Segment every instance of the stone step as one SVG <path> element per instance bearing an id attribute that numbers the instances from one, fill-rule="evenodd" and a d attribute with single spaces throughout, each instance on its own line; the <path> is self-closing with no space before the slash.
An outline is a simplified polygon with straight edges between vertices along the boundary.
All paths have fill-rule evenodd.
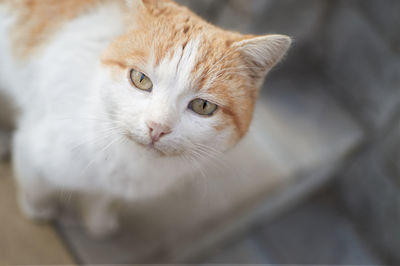
<path id="1" fill-rule="evenodd" d="M 318 198 L 313 197 L 304 204 L 272 221 L 266 223 L 262 222 L 252 229 L 242 238 L 236 239 L 226 246 L 201 259 L 201 263 L 206 265 L 213 264 L 236 264 L 301 265 L 380 265 L 384 264 L 365 241 L 349 219 L 339 211 L 340 207 L 338 203 L 334 201 L 328 203 Z"/>

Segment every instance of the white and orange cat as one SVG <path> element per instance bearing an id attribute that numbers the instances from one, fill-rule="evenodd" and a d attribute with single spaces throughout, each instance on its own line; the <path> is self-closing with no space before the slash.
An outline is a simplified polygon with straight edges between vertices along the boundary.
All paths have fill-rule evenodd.
<path id="1" fill-rule="evenodd" d="M 116 199 L 141 200 L 159 195 L 178 182 L 192 169 L 190 164 L 195 160 L 197 164 L 210 153 L 224 152 L 236 145 L 248 130 L 259 89 L 266 74 L 283 56 L 292 42 L 289 37 L 281 35 L 252 36 L 226 31 L 207 23 L 187 9 L 168 0 L 0 0 L 0 94 L 8 98 L 17 111 L 12 153 L 15 173 L 18 184 L 20 206 L 25 215 L 36 220 L 48 220 L 55 217 L 57 205 L 54 196 L 61 191 L 80 192 L 91 196 L 91 204 L 84 216 L 84 221 L 90 233 L 96 236 L 103 236 L 115 230 L 118 225 L 117 214 L 110 204 Z"/>

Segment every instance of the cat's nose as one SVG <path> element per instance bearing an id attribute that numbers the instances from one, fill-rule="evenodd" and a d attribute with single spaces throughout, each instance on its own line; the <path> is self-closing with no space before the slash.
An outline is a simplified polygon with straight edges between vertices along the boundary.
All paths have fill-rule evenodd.
<path id="1" fill-rule="evenodd" d="M 152 143 L 154 143 L 160 140 L 161 138 L 162 137 L 170 133 L 171 133 L 171 128 L 165 125 L 158 123 L 156 123 L 151 121 L 146 123 L 149 129 L 149 133 L 152 140 Z"/>

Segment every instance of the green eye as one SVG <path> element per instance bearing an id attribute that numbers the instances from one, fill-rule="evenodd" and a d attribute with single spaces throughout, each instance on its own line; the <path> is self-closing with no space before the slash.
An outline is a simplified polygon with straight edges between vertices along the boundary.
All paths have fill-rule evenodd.
<path id="1" fill-rule="evenodd" d="M 219 107 L 215 104 L 214 104 L 202 99 L 195 99 L 189 103 L 189 109 L 193 110 L 195 112 L 200 115 L 207 116 L 212 116 L 217 109 Z"/>
<path id="2" fill-rule="evenodd" d="M 130 77 L 131 81 L 138 89 L 150 92 L 152 91 L 153 85 L 152 81 L 146 75 L 141 72 L 140 72 L 133 69 L 130 72 Z"/>

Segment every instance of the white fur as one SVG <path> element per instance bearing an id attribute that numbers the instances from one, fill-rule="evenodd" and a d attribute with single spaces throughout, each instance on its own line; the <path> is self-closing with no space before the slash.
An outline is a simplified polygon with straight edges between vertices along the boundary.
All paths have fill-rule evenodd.
<path id="1" fill-rule="evenodd" d="M 120 198 L 131 200 L 153 197 L 165 192 L 194 167 L 187 161 L 175 156 L 160 156 L 138 144 L 150 144 L 149 130 L 146 125 L 147 120 L 172 127 L 172 133 L 165 136 L 156 144 L 156 148 L 167 154 L 195 152 L 198 143 L 221 151 L 227 149 L 229 137 L 232 132 L 229 128 L 222 132 L 217 132 L 214 127 L 218 122 L 219 117 L 201 117 L 187 108 L 190 101 L 200 96 L 192 89 L 190 74 L 197 60 L 196 53 L 200 44 L 200 39 L 190 41 L 185 48 L 172 51 L 172 60 L 163 60 L 157 68 L 152 60 L 140 70 L 149 75 L 154 84 L 153 93 L 147 93 L 132 87 L 125 73 L 116 79 L 112 77 L 110 69 L 102 67 L 99 60 L 101 54 L 111 41 L 124 31 L 120 7 L 108 4 L 66 24 L 39 53 L 33 56 L 30 61 L 22 63 L 13 58 L 7 32 L 13 20 L 0 5 L 0 88 L 13 98 L 20 111 L 17 130 L 14 137 L 13 158 L 16 175 L 19 184 L 21 205 L 26 214 L 35 219 L 48 219 L 54 214 L 53 197 L 58 191 L 77 191 L 101 196 L 103 200 L 90 200 L 96 205 L 90 208 L 90 217 L 85 218 L 89 230 L 96 235 L 102 235 L 105 231 L 115 229 L 115 217 L 106 218 L 109 199 Z M 134 141 L 128 139 L 126 135 L 130 136 Z"/>

